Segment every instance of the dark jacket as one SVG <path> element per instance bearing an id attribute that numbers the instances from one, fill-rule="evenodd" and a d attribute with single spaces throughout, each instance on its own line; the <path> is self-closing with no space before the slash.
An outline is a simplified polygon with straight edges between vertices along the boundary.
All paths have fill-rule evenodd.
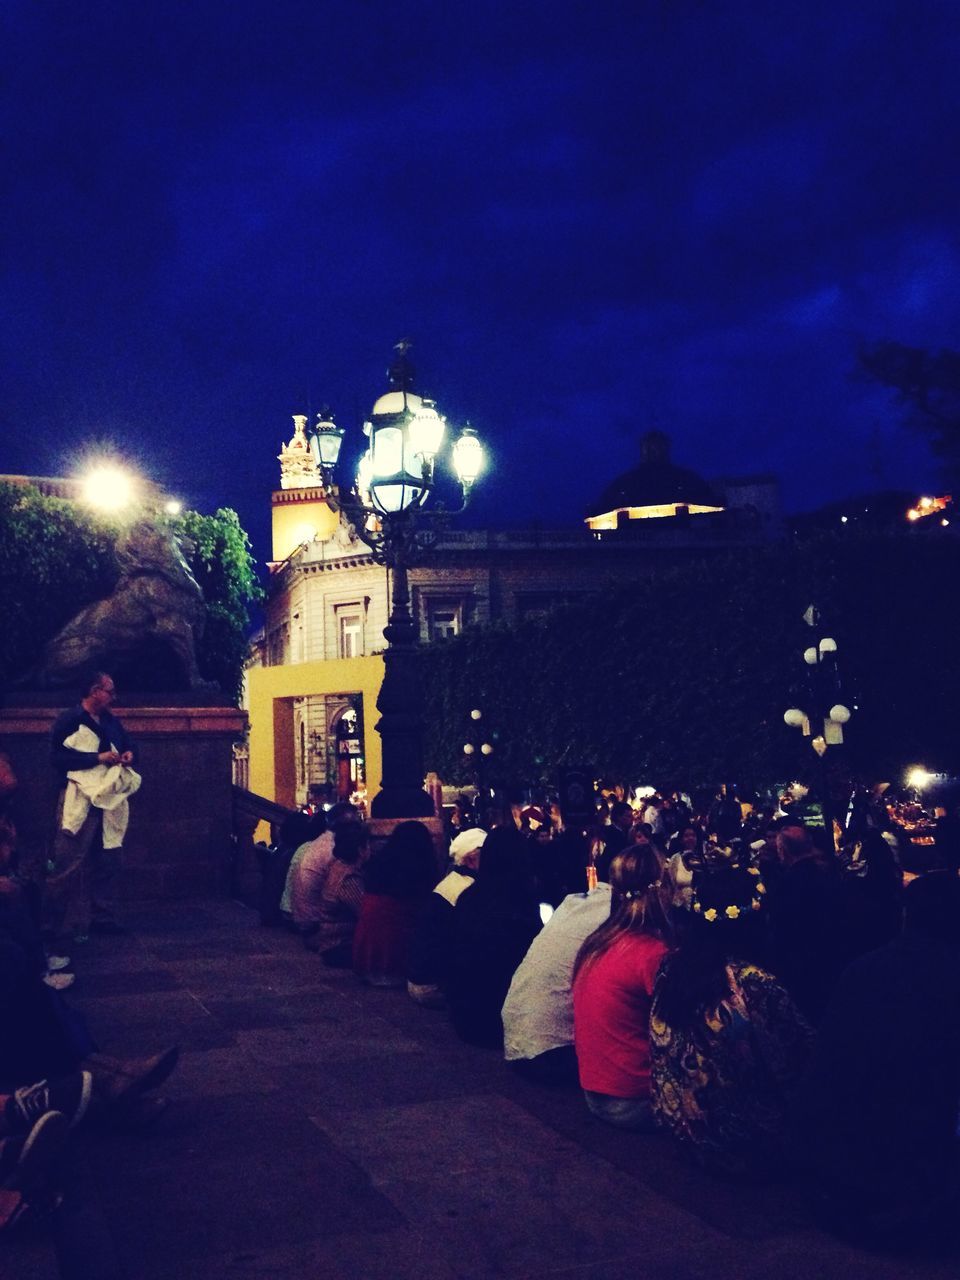
<path id="1" fill-rule="evenodd" d="M 51 730 L 52 763 L 63 785 L 68 771 L 92 768 L 98 764 L 98 753 L 114 749 L 121 753 L 132 751 L 135 765 L 137 758 L 136 748 L 119 721 L 107 711 L 101 713 L 99 724 L 88 713 L 79 705 L 60 713 Z M 85 726 L 98 735 L 99 743 L 98 752 L 85 752 L 66 747 L 63 743 L 81 726 Z"/>

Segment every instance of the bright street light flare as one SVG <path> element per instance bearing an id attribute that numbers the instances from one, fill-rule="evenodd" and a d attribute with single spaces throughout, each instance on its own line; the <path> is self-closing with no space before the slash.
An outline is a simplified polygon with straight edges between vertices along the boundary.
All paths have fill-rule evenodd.
<path id="1" fill-rule="evenodd" d="M 125 508 L 134 500 L 138 486 L 138 479 L 132 472 L 113 464 L 97 464 L 83 478 L 83 498 L 90 505 L 106 511 L 116 511 Z"/>

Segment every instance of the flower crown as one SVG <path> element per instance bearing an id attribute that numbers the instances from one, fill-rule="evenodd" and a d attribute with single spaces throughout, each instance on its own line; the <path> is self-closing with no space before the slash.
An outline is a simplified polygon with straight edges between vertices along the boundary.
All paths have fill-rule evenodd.
<path id="1" fill-rule="evenodd" d="M 644 889 L 633 889 L 625 891 L 621 894 L 622 898 L 628 901 L 643 898 L 651 891 L 659 890 L 661 886 L 661 882 L 659 879 L 647 885 Z"/>
<path id="2" fill-rule="evenodd" d="M 749 906 L 740 906 L 736 904 L 731 904 L 724 907 L 709 907 L 705 910 L 695 890 L 691 906 L 692 911 L 710 923 L 720 920 L 735 920 L 749 911 L 756 911 L 761 909 L 762 899 L 766 892 L 766 887 L 760 877 L 760 872 L 758 868 L 750 866 L 744 869 L 753 879 L 752 892 Z"/>

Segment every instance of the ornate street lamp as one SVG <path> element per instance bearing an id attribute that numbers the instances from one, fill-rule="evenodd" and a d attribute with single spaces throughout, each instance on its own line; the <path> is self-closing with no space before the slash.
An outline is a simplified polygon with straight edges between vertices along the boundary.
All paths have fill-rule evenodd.
<path id="1" fill-rule="evenodd" d="M 811 604 L 803 616 L 805 622 L 814 630 L 814 643 L 804 649 L 803 660 L 808 673 L 807 709 L 795 705 L 784 712 L 784 721 L 788 726 L 800 728 L 818 757 L 820 767 L 822 812 L 828 840 L 835 851 L 832 807 L 830 799 L 827 768 L 825 757 L 829 747 L 843 744 L 843 726 L 851 720 L 852 711 L 842 702 L 837 655 L 838 647 L 835 639 L 822 633 L 822 618 L 816 607 Z"/>
<path id="2" fill-rule="evenodd" d="M 347 493 L 335 487 L 334 477 L 344 433 L 327 412 L 321 415 L 309 443 L 333 509 L 342 511 L 378 562 L 391 569 L 391 613 L 384 633 L 388 646 L 384 653 L 384 676 L 376 706 L 382 715 L 376 727 L 382 738 L 382 788 L 371 804 L 371 816 L 403 818 L 429 816 L 435 811 L 432 799 L 423 789 L 422 698 L 416 624 L 410 612 L 408 570 L 435 540 L 446 519 L 464 509 L 484 461 L 483 448 L 475 432 L 466 427 L 450 451 L 462 501 L 454 511 L 437 502 L 427 507 L 435 486 L 435 468 L 444 448 L 447 423 L 433 403 L 412 391 L 413 369 L 407 355 L 410 343 L 401 342 L 388 372 L 391 389 L 377 400 L 363 429 L 370 443 L 359 464 L 356 478 Z"/>

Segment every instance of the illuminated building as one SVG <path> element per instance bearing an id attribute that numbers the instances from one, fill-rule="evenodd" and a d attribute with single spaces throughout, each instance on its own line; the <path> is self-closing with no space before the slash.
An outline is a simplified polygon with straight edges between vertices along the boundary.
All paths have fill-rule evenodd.
<path id="1" fill-rule="evenodd" d="M 257 637 L 247 683 L 251 718 L 250 789 L 287 805 L 304 804 L 312 794 L 329 801 L 379 786 L 375 705 L 389 598 L 388 574 L 332 506 L 307 448 L 306 420 L 297 416 L 292 439 L 280 450 L 281 484 L 272 496 L 273 557 L 263 632 Z M 769 477 L 707 482 L 670 461 L 668 438 L 656 431 L 643 437 L 641 463 L 614 481 L 581 521 L 564 528 L 452 530 L 441 534 L 426 563 L 409 569 L 411 609 L 423 644 L 455 636 L 468 627 L 500 622 L 513 625 L 606 588 L 651 580 L 663 568 L 683 560 L 773 540 L 781 531 L 777 484 Z"/>

